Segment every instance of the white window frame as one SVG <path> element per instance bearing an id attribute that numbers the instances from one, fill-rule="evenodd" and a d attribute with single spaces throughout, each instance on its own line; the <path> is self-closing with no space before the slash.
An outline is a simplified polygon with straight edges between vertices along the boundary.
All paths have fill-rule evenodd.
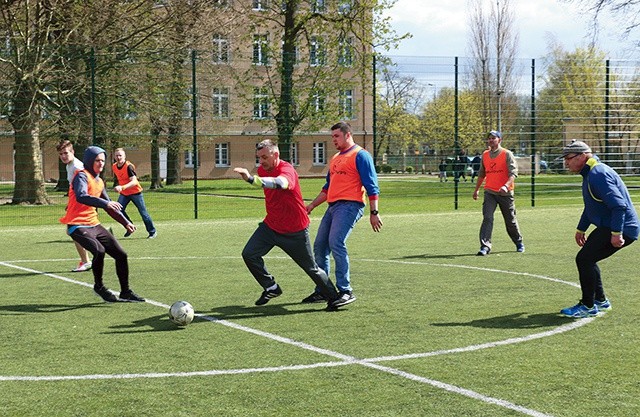
<path id="1" fill-rule="evenodd" d="M 312 162 L 313 166 L 326 166 L 326 142 L 313 142 L 313 158 Z"/>
<path id="2" fill-rule="evenodd" d="M 338 64 L 345 67 L 351 67 L 353 64 L 353 37 L 345 37 L 340 39 L 339 43 L 338 60 Z"/>
<path id="3" fill-rule="evenodd" d="M 215 167 L 230 167 L 230 145 L 227 141 L 227 143 L 216 143 L 214 151 L 215 153 Z"/>
<path id="4" fill-rule="evenodd" d="M 341 119 L 348 120 L 354 120 L 354 89 L 340 89 L 339 92 L 338 104 L 339 108 L 339 115 Z"/>
<path id="5" fill-rule="evenodd" d="M 230 117 L 230 96 L 228 87 L 214 87 L 212 90 L 212 117 L 215 119 L 226 119 Z"/>
<path id="6" fill-rule="evenodd" d="M 324 46 L 324 41 L 323 37 L 319 36 L 312 36 L 310 40 L 309 51 L 310 54 L 309 59 L 310 66 L 322 66 L 326 65 L 326 52 Z"/>
<path id="7" fill-rule="evenodd" d="M 254 34 L 253 39 L 253 50 L 252 63 L 255 65 L 269 65 L 268 47 L 269 43 L 269 36 L 266 34 Z"/>
<path id="8" fill-rule="evenodd" d="M 268 0 L 253 0 L 252 3 L 252 10 L 257 11 L 266 11 L 268 8 Z"/>
<path id="9" fill-rule="evenodd" d="M 212 35 L 212 62 L 215 64 L 230 64 L 229 43 L 229 39 L 221 34 L 217 33 Z"/>
<path id="10" fill-rule="evenodd" d="M 299 147 L 299 142 L 292 142 L 290 145 L 290 163 L 294 166 L 299 166 L 299 151 L 298 153 Z"/>
<path id="11" fill-rule="evenodd" d="M 270 104 L 268 90 L 266 87 L 254 87 L 253 114 L 253 119 L 259 120 L 266 119 L 270 118 Z"/>

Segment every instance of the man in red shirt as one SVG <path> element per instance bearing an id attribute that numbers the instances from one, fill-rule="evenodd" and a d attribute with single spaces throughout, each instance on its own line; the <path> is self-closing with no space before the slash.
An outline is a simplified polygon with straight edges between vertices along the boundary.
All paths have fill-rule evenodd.
<path id="1" fill-rule="evenodd" d="M 274 246 L 279 247 L 293 259 L 310 277 L 328 302 L 328 308 L 332 310 L 332 302 L 338 298 L 337 290 L 325 272 L 319 268 L 313 257 L 308 229 L 310 222 L 302 196 L 297 173 L 291 164 L 279 159 L 279 146 L 270 140 L 264 140 L 257 145 L 257 154 L 260 164 L 256 175 L 251 175 L 246 168 L 233 168 L 246 181 L 255 186 L 264 188 L 266 215 L 243 249 L 242 256 L 250 272 L 264 290 L 255 305 L 263 305 L 282 294 L 282 290 L 273 277 L 266 269 L 263 258 Z"/>

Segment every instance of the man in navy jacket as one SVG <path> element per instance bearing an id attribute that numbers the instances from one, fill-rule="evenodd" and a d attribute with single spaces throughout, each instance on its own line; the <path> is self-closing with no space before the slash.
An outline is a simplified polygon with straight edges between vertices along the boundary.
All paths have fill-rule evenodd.
<path id="1" fill-rule="evenodd" d="M 637 240 L 640 232 L 638 217 L 625 184 L 616 172 L 593 155 L 590 147 L 582 141 L 574 140 L 563 149 L 563 156 L 567 170 L 583 175 L 582 191 L 584 203 L 584 209 L 580 218 L 575 236 L 576 243 L 581 247 L 576 257 L 582 293 L 582 298 L 576 305 L 561 310 L 561 314 L 570 317 L 588 317 L 595 316 L 601 311 L 611 309 L 611 304 L 605 295 L 597 262 L 608 257 Z M 586 238 L 586 231 L 592 223 L 596 227 Z"/>

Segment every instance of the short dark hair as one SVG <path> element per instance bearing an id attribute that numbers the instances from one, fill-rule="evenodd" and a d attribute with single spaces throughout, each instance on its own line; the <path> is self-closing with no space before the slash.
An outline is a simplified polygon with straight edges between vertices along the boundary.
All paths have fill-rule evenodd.
<path id="1" fill-rule="evenodd" d="M 331 129 L 332 131 L 338 129 L 344 134 L 351 133 L 351 126 L 348 122 L 342 121 L 340 121 L 332 126 Z"/>
<path id="2" fill-rule="evenodd" d="M 73 147 L 73 143 L 66 139 L 62 140 L 56 145 L 56 149 L 59 153 L 60 152 L 68 147 L 74 148 Z"/>

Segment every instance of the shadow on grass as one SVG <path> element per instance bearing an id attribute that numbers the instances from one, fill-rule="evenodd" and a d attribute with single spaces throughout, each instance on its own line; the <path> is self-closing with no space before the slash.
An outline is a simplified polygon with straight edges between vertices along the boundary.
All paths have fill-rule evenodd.
<path id="1" fill-rule="evenodd" d="M 97 302 L 95 303 L 89 303 L 73 305 L 61 304 L 31 304 L 9 305 L 0 305 L 0 314 L 4 314 L 1 312 L 14 313 L 52 313 L 63 312 L 87 308 L 93 308 L 105 305 L 103 302 Z"/>
<path id="2" fill-rule="evenodd" d="M 116 325 L 110 327 L 111 331 L 106 331 L 102 334 L 122 334 L 139 333 L 163 331 L 174 331 L 184 329 L 170 321 L 167 314 L 160 314 L 133 321 L 129 324 Z"/>
<path id="3" fill-rule="evenodd" d="M 292 309 L 294 310 L 287 309 L 288 306 L 300 306 L 300 303 L 286 303 L 284 304 L 271 304 L 260 306 L 246 306 L 236 305 L 216 307 L 208 313 L 201 313 L 223 320 L 232 320 L 273 316 L 279 316 L 310 313 L 325 312 L 325 303 L 317 304 L 318 308 Z"/>
<path id="4" fill-rule="evenodd" d="M 16 278 L 33 276 L 37 276 L 42 275 L 42 273 L 36 272 L 14 272 L 12 273 L 4 273 L 0 274 L 0 279 L 5 278 Z"/>
<path id="5" fill-rule="evenodd" d="M 504 316 L 500 316 L 491 318 L 473 320 L 468 322 L 433 323 L 432 326 L 443 327 L 457 327 L 464 326 L 484 328 L 522 329 L 530 329 L 559 326 L 567 323 L 567 318 L 563 317 L 556 313 L 530 314 L 522 312 Z"/>
<path id="6" fill-rule="evenodd" d="M 477 256 L 477 252 L 470 253 L 450 254 L 433 255 L 425 254 L 410 255 L 391 259 L 395 260 L 399 260 L 422 259 L 452 259 L 464 257 L 475 257 L 482 258 L 481 256 Z M 514 249 L 513 251 L 491 251 L 489 256 L 498 254 L 517 253 Z"/>

